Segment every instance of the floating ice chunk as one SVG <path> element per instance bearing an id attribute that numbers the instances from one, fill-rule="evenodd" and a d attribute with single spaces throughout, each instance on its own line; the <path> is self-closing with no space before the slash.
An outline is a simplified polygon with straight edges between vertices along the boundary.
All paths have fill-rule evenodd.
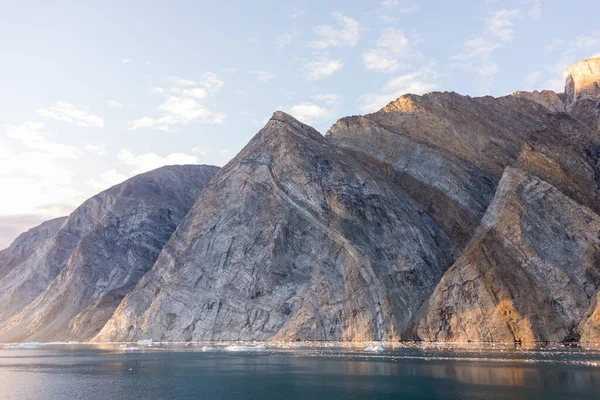
<path id="1" fill-rule="evenodd" d="M 153 340 L 151 339 L 147 339 L 145 340 L 141 340 L 137 342 L 138 345 L 143 346 L 152 346 L 153 344 Z"/>
<path id="2" fill-rule="evenodd" d="M 127 351 L 139 351 L 141 350 L 140 347 L 124 347 L 124 350 Z"/>
<path id="3" fill-rule="evenodd" d="M 239 351 L 245 351 L 262 350 L 266 348 L 264 345 L 249 346 L 235 345 L 231 345 L 226 347 L 225 346 L 225 350 L 234 352 Z"/>
<path id="4" fill-rule="evenodd" d="M 210 351 L 212 351 L 216 349 L 213 347 L 207 346 L 203 346 L 201 349 L 201 351 L 205 352 Z"/>
<path id="5" fill-rule="evenodd" d="M 364 351 L 369 352 L 380 352 L 384 351 L 384 348 L 380 345 L 376 345 L 378 346 L 370 346 L 364 349 Z"/>
<path id="6" fill-rule="evenodd" d="M 31 342 L 29 343 L 22 343 L 17 345 L 13 345 L 5 346 L 4 348 L 5 350 L 14 349 L 35 349 L 46 344 L 42 343 L 36 342 Z"/>

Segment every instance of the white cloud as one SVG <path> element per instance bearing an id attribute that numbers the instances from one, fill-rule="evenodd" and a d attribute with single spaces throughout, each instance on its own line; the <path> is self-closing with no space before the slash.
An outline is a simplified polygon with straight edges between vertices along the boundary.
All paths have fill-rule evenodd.
<path id="1" fill-rule="evenodd" d="M 480 76 L 480 91 L 487 92 L 492 82 L 493 76 L 497 75 L 500 69 L 498 64 L 492 54 L 497 50 L 513 40 L 515 36 L 514 29 L 514 24 L 517 19 L 522 18 L 522 14 L 520 10 L 516 9 L 510 10 L 503 9 L 494 12 L 484 19 L 485 27 L 483 34 L 474 38 L 465 41 L 463 50 L 451 58 L 455 61 L 450 66 L 462 68 L 474 72 Z"/>
<path id="2" fill-rule="evenodd" d="M 58 101 L 49 107 L 37 110 L 40 115 L 57 120 L 73 123 L 83 127 L 93 127 L 100 128 L 104 126 L 104 122 L 103 119 L 79 108 L 72 104 L 64 101 Z"/>
<path id="3" fill-rule="evenodd" d="M 130 63 L 131 61 L 130 59 L 126 58 L 117 57 L 117 59 L 120 63 L 125 65 Z"/>
<path id="4" fill-rule="evenodd" d="M 197 82 L 189 79 L 179 77 L 175 77 L 173 76 L 166 79 L 168 80 L 168 81 L 178 87 L 188 87 L 197 86 L 198 84 Z"/>
<path id="5" fill-rule="evenodd" d="M 409 41 L 402 29 L 390 28 L 385 28 L 376 43 L 375 48 L 369 50 L 362 54 L 363 63 L 366 69 L 390 72 L 395 71 L 401 67 L 400 60 L 413 56 L 409 47 Z"/>
<path id="6" fill-rule="evenodd" d="M 120 102 L 114 100 L 111 100 L 107 101 L 107 103 L 110 107 L 117 108 L 123 108 L 124 106 L 124 104 Z"/>
<path id="7" fill-rule="evenodd" d="M 325 78 L 333 74 L 342 68 L 343 64 L 342 60 L 331 60 L 324 58 L 312 62 L 308 62 L 304 64 L 305 74 L 306 79 L 311 80 L 317 80 Z"/>
<path id="8" fill-rule="evenodd" d="M 127 179 L 128 177 L 118 172 L 114 169 L 109 169 L 100 175 L 100 179 L 90 179 L 86 181 L 87 184 L 97 189 L 102 190 L 106 189 L 115 185 L 121 183 Z"/>
<path id="9" fill-rule="evenodd" d="M 541 0 L 529 0 L 526 2 L 530 4 L 530 6 L 528 11 L 528 15 L 533 19 L 536 20 L 540 19 L 542 15 Z"/>
<path id="10" fill-rule="evenodd" d="M 360 37 L 359 28 L 359 23 L 355 20 L 344 15 L 338 12 L 333 12 L 332 15 L 337 22 L 340 28 L 336 29 L 330 25 L 320 25 L 313 28 L 313 32 L 320 37 L 319 39 L 309 42 L 309 47 L 321 49 L 332 47 L 355 46 Z"/>
<path id="11" fill-rule="evenodd" d="M 230 150 L 227 148 L 223 149 L 220 152 L 221 155 L 225 155 L 228 154 Z"/>
<path id="12" fill-rule="evenodd" d="M 209 92 L 214 93 L 219 92 L 224 84 L 224 82 L 218 78 L 218 77 L 215 73 L 205 71 L 201 78 L 200 84 Z"/>
<path id="13" fill-rule="evenodd" d="M 329 118 L 333 117 L 333 111 L 321 106 L 311 102 L 302 102 L 292 106 L 288 106 L 280 107 L 283 111 L 293 116 L 297 119 L 305 123 L 310 125 L 310 124 L 322 122 Z"/>
<path id="14" fill-rule="evenodd" d="M 208 149 L 199 147 L 193 147 L 192 150 L 192 152 L 200 155 L 204 155 L 208 154 Z"/>
<path id="15" fill-rule="evenodd" d="M 106 155 L 106 147 L 103 143 L 95 142 L 86 142 L 84 146 L 85 150 L 100 156 Z"/>
<path id="16" fill-rule="evenodd" d="M 322 102 L 329 105 L 334 105 L 339 103 L 340 102 L 340 98 L 338 95 L 334 94 L 317 94 L 311 96 L 311 99 L 320 102 Z"/>
<path id="17" fill-rule="evenodd" d="M 274 76 L 270 73 L 266 71 L 262 70 L 256 70 L 254 71 L 250 71 L 249 73 L 256 76 L 256 77 L 260 82 L 264 82 L 265 83 L 274 78 Z"/>
<path id="18" fill-rule="evenodd" d="M 429 67 L 424 67 L 411 73 L 400 75 L 388 81 L 381 89 L 379 93 L 367 93 L 359 97 L 359 101 L 362 103 L 360 107 L 361 112 L 367 113 L 377 111 L 389 102 L 394 100 L 400 96 L 408 93 L 420 95 L 435 89 L 437 85 L 437 73 Z"/>
<path id="19" fill-rule="evenodd" d="M 143 173 L 166 165 L 184 164 L 197 164 L 198 160 L 196 156 L 183 153 L 171 153 L 164 157 L 158 155 L 154 153 L 135 154 L 128 150 L 124 149 L 118 153 L 118 159 L 122 161 L 122 162 L 135 168 L 131 171 L 135 174 Z"/>
<path id="20" fill-rule="evenodd" d="M 285 48 L 285 47 L 291 43 L 293 37 L 293 33 L 286 33 L 282 34 L 273 42 L 275 46 L 281 49 Z"/>
<path id="21" fill-rule="evenodd" d="M 81 153 L 76 147 L 53 142 L 46 139 L 51 135 L 41 131 L 45 126 L 41 123 L 26 122 L 23 125 L 14 127 L 9 127 L 7 134 L 8 137 L 19 141 L 25 146 L 31 149 L 51 154 L 55 158 L 78 158 Z"/>
<path id="22" fill-rule="evenodd" d="M 406 14 L 414 12 L 420 9 L 420 5 L 418 2 L 414 2 L 399 8 L 397 11 L 403 14 Z M 388 8 L 397 7 L 401 2 L 398 0 L 385 0 L 381 1 L 381 7 L 385 9 Z"/>
<path id="23" fill-rule="evenodd" d="M 3 190 L 4 196 L 0 196 L 0 215 L 35 215 L 45 218 L 54 217 L 57 207 L 63 210 L 67 208 L 71 209 L 82 200 L 81 193 L 71 187 L 71 182 L 74 175 L 72 162 L 81 156 L 81 152 L 75 147 L 54 142 L 49 139 L 51 135 L 43 131 L 44 125 L 40 123 L 27 122 L 19 126 L 12 126 L 8 128 L 6 137 L 14 143 L 10 144 L 0 141 L 0 186 Z"/>
<path id="24" fill-rule="evenodd" d="M 176 132 L 178 126 L 184 126 L 193 123 L 201 123 L 214 124 L 223 123 L 226 117 L 224 113 L 212 111 L 200 101 L 219 91 L 224 84 L 213 72 L 204 72 L 199 82 L 179 77 L 171 77 L 167 80 L 175 86 L 167 90 L 160 87 L 152 87 L 151 93 L 160 94 L 166 98 L 156 109 L 161 113 L 159 117 L 144 116 L 135 120 L 130 123 L 130 129 L 154 128 L 169 133 Z"/>
<path id="25" fill-rule="evenodd" d="M 293 8 L 292 14 L 290 15 L 292 19 L 296 19 L 301 17 L 304 15 L 305 11 L 305 2 L 303 1 L 297 1 Z"/>
<path id="26" fill-rule="evenodd" d="M 500 10 L 493 13 L 490 18 L 484 19 L 487 23 L 487 31 L 491 36 L 496 38 L 503 43 L 512 40 L 514 37 L 514 20 L 522 16 L 520 10 Z"/>

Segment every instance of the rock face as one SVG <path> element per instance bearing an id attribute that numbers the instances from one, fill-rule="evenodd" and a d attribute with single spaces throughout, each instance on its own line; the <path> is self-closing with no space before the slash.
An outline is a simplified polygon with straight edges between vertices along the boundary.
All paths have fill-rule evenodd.
<path id="1" fill-rule="evenodd" d="M 212 177 L 217 169 L 169 169 L 129 183 L 92 198 L 64 221 L 52 221 L 26 233 L 0 255 L 0 340 L 88 338 L 98 341 L 153 339 L 158 340 L 229 340 L 244 339 L 494 341 L 600 341 L 600 58 L 575 63 L 566 72 L 565 92 L 518 92 L 499 98 L 462 96 L 453 92 L 402 96 L 374 114 L 341 118 L 325 136 L 279 111 L 232 161 Z"/>
<path id="2" fill-rule="evenodd" d="M 430 292 L 454 257 L 456 250 L 451 240 L 401 187 L 390 183 L 381 175 L 354 161 L 351 155 L 331 145 L 317 131 L 278 111 L 247 147 L 212 180 L 164 249 L 152 270 L 124 300 L 95 340 L 136 340 L 147 337 L 163 340 L 200 340 L 274 339 L 341 340 L 399 339 L 421 301 Z"/>
<path id="3" fill-rule="evenodd" d="M 96 334 L 110 316 L 121 300 L 153 264 L 163 246 L 185 215 L 204 186 L 219 168 L 207 166 L 172 166 L 158 169 L 132 178 L 103 192 L 87 201 L 66 219 L 50 221 L 20 237 L 8 250 L 8 254 L 17 254 L 16 249 L 21 249 L 20 257 L 13 256 L 4 267 L 13 265 L 0 281 L 0 300 L 4 306 L 1 312 L 0 341 L 49 340 L 83 340 Z"/>
<path id="4" fill-rule="evenodd" d="M 600 58 L 591 58 L 576 63 L 570 66 L 564 73 L 565 79 L 565 86 L 566 104 L 567 108 L 571 108 L 575 102 L 583 98 L 596 98 L 600 97 Z"/>
<path id="5" fill-rule="evenodd" d="M 419 317 L 417 329 L 418 337 L 432 341 L 566 341 L 579 339 L 579 326 L 600 284 L 600 217 L 589 209 L 578 204 L 547 183 L 518 169 L 507 168 L 491 203 L 471 244 L 443 277 Z"/>

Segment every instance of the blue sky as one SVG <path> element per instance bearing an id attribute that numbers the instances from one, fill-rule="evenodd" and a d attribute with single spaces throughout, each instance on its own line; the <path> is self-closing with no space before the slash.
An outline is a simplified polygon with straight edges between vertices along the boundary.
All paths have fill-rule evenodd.
<path id="1" fill-rule="evenodd" d="M 341 116 L 372 112 L 404 93 L 450 90 L 473 96 L 487 94 L 499 96 L 518 90 L 550 89 L 562 91 L 562 71 L 571 63 L 600 53 L 599 2 L 589 1 L 510 0 L 506 1 L 437 1 L 413 0 L 355 1 L 88 1 L 0 1 L 0 186 L 0 248 L 8 244 L 17 233 L 49 218 L 70 213 L 82 200 L 128 177 L 164 164 L 197 163 L 224 165 L 249 141 L 276 109 L 285 110 L 323 133 Z"/>

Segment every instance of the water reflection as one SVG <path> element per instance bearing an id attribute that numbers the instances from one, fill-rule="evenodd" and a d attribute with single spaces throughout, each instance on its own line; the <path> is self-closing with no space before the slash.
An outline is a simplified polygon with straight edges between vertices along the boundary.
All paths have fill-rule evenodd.
<path id="1" fill-rule="evenodd" d="M 595 398 L 600 388 L 600 353 L 596 350 L 560 348 L 521 347 L 397 346 L 380 354 L 367 354 L 359 347 L 342 348 L 306 347 L 291 349 L 280 348 L 233 353 L 221 351 L 202 352 L 197 348 L 169 346 L 144 349 L 138 352 L 126 352 L 116 346 L 0 351 L 0 398 L 19 399 L 89 398 L 94 399 L 117 398 L 127 399 L 150 398 L 325 398 L 456 398 L 464 399 L 587 398 Z"/>

